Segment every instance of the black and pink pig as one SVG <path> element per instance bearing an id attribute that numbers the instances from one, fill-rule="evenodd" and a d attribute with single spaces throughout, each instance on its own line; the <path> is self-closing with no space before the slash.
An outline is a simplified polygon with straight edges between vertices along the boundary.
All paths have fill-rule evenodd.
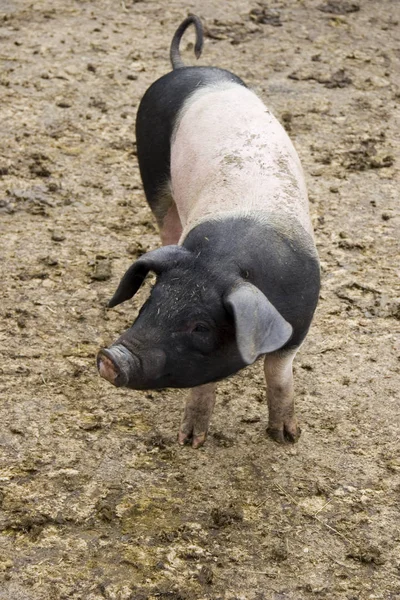
<path id="1" fill-rule="evenodd" d="M 142 256 L 125 273 L 109 305 L 113 307 L 132 298 L 150 272 L 155 272 L 157 280 L 133 325 L 110 347 L 99 352 L 97 361 L 100 375 L 115 385 L 135 389 L 192 388 L 179 430 L 178 441 L 198 447 L 204 443 L 215 401 L 216 382 L 235 373 L 263 356 L 269 412 L 268 434 L 279 442 L 297 440 L 299 432 L 294 410 L 292 362 L 309 329 L 318 299 L 320 283 L 320 270 L 309 213 L 306 187 L 299 158 L 286 132 L 256 94 L 230 71 L 208 67 L 185 67 L 180 56 L 179 46 L 182 35 L 190 23 L 196 27 L 195 55 L 200 56 L 203 44 L 202 24 L 196 16 L 191 15 L 183 21 L 173 37 L 170 54 L 173 70 L 156 81 L 146 92 L 139 107 L 136 125 L 137 150 L 141 175 L 147 200 L 158 222 L 163 246 Z"/>

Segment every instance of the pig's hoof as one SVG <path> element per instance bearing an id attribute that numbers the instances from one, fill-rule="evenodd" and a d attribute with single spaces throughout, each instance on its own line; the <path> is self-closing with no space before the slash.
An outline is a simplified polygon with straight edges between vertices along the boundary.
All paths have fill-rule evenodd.
<path id="1" fill-rule="evenodd" d="M 205 442 L 207 434 L 206 432 L 201 433 L 197 435 L 193 435 L 193 433 L 185 433 L 184 431 L 180 430 L 178 434 L 178 442 L 181 446 L 191 444 L 192 448 L 196 449 L 202 446 Z"/>
<path id="2" fill-rule="evenodd" d="M 289 443 L 295 443 L 299 439 L 301 432 L 300 428 L 295 424 L 288 425 L 284 424 L 282 428 L 277 428 L 267 427 L 267 433 L 270 438 L 277 442 L 282 444 Z"/>

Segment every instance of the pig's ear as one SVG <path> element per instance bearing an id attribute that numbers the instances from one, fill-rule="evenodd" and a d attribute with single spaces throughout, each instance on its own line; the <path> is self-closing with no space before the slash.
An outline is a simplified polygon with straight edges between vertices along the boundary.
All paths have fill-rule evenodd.
<path id="1" fill-rule="evenodd" d="M 249 283 L 244 283 L 232 290 L 227 296 L 225 301 L 228 308 L 233 314 L 236 328 L 236 339 L 239 351 L 246 364 L 252 364 L 260 355 L 278 350 L 289 340 L 293 332 L 292 327 L 281 315 L 258 288 Z"/>
<path id="2" fill-rule="evenodd" d="M 162 271 L 175 265 L 183 260 L 188 258 L 191 254 L 187 249 L 177 245 L 165 246 L 145 254 L 134 263 L 130 267 L 123 276 L 117 289 L 114 295 L 108 304 L 108 308 L 112 308 L 123 302 L 132 298 L 139 289 L 148 273 L 152 271 L 158 274 Z"/>

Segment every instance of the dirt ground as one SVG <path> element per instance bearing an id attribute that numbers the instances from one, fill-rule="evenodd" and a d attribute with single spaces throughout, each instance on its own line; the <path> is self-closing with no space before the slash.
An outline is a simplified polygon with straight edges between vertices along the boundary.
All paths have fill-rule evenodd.
<path id="1" fill-rule="evenodd" d="M 122 1 L 0 0 L 0 200 L 2 300 L 1 304 L 0 505 L 0 600 L 206 600 L 400 599 L 400 545 L 399 338 L 399 186 L 400 12 L 397 0 L 284 0 L 261 3 L 254 0 Z M 265 436 L 267 413 L 261 363 L 220 384 L 208 444 L 199 451 L 176 446 L 176 435 L 187 391 L 146 392 L 118 391 L 98 377 L 94 361 L 98 348 L 113 341 L 131 322 L 149 290 L 149 283 L 132 302 L 107 312 L 105 306 L 125 269 L 143 252 L 160 244 L 154 220 L 144 200 L 135 153 L 134 122 L 139 100 L 150 83 L 169 70 L 168 53 L 172 33 L 188 11 L 201 16 L 208 32 L 201 64 L 230 68 L 254 88 L 288 129 L 304 164 L 324 282 L 314 325 L 295 363 L 296 399 L 302 435 L 297 445 L 279 446 Z M 193 62 L 193 34 L 188 32 L 183 44 L 185 60 Z"/>

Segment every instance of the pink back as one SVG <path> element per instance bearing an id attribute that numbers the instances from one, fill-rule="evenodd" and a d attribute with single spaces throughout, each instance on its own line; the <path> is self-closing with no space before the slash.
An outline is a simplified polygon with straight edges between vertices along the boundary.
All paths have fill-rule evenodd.
<path id="1" fill-rule="evenodd" d="M 171 150 L 171 184 L 172 192 L 183 227 L 182 240 L 195 225 L 205 220 L 243 214 L 273 214 L 283 221 L 287 213 L 312 235 L 312 228 L 309 217 L 307 192 L 302 169 L 297 153 L 284 129 L 254 92 L 236 83 L 224 83 L 201 89 L 193 94 L 185 104 L 175 128 Z"/>

